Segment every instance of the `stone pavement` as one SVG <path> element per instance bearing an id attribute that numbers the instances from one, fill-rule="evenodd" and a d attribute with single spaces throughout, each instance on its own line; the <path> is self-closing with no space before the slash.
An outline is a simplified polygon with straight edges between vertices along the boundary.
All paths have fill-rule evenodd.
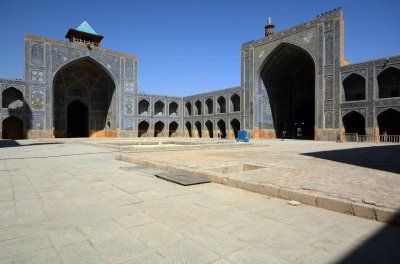
<path id="1" fill-rule="evenodd" d="M 295 207 L 288 205 L 287 201 L 213 183 L 185 187 L 144 174 L 128 172 L 119 168 L 130 164 L 114 160 L 115 152 L 109 148 L 90 146 L 76 143 L 58 144 L 43 143 L 35 141 L 3 141 L 0 145 L 0 263 L 221 263 L 395 263 L 400 261 L 400 252 L 398 248 L 400 237 L 400 228 L 393 226 L 305 205 Z M 265 159 L 269 158 L 270 153 L 264 153 Z"/>
<path id="2" fill-rule="evenodd" d="M 400 193 L 398 187 L 400 183 L 400 145 L 380 144 L 372 144 L 323 142 L 305 141 L 281 140 L 258 141 L 252 140 L 256 144 L 241 148 L 231 148 L 222 146 L 217 149 L 205 149 L 164 152 L 164 155 L 156 155 L 152 153 L 130 153 L 124 155 L 138 161 L 169 165 L 182 168 L 199 169 L 207 171 L 217 171 L 222 167 L 234 166 L 240 164 L 252 164 L 264 167 L 260 169 L 225 174 L 224 176 L 229 178 L 257 184 L 268 184 L 276 187 L 339 198 L 362 204 L 373 205 L 377 207 L 397 210 L 400 209 Z"/>

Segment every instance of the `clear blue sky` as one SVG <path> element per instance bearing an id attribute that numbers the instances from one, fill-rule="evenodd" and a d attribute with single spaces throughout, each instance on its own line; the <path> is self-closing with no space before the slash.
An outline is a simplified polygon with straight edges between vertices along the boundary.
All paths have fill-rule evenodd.
<path id="1" fill-rule="evenodd" d="M 0 1 L 1 14 L 0 19 L 0 78 L 23 78 L 23 36 L 25 32 L 63 40 L 68 28 L 77 28 L 84 19 L 100 34 L 104 36 L 102 43 L 104 48 L 137 55 L 139 59 L 138 82 L 139 90 L 149 93 L 173 95 L 187 95 L 240 85 L 240 48 L 242 43 L 263 37 L 267 17 L 272 17 L 277 31 L 288 28 L 315 18 L 317 14 L 342 6 L 345 18 L 345 56 L 352 62 L 359 62 L 377 58 L 400 54 L 399 14 L 400 0 L 382 0 L 378 1 L 358 0 L 333 1 L 329 0 L 287 0 L 283 1 L 255 0 L 230 1 L 226 0 L 183 0 L 179 1 L 169 0 L 132 0 L 94 1 L 90 0 L 48 1 L 39 0 L 31 1 L 14 1 Z"/>

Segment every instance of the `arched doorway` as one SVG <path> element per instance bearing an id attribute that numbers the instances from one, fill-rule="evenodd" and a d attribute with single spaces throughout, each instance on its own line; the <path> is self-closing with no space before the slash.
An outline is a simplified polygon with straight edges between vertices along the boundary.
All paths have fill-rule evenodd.
<path id="1" fill-rule="evenodd" d="M 23 96 L 22 92 L 17 89 L 13 87 L 12 87 L 5 89 L 2 93 L 2 108 L 9 108 L 16 109 L 23 105 Z"/>
<path id="2" fill-rule="evenodd" d="M 232 119 L 230 123 L 231 127 L 232 132 L 233 131 L 234 136 L 235 140 L 238 136 L 238 132 L 240 129 L 240 123 L 237 119 L 233 119 L 233 121 Z"/>
<path id="3" fill-rule="evenodd" d="M 66 65 L 56 72 L 54 79 L 53 85 L 54 101 L 53 99 L 54 112 L 55 137 L 67 137 L 71 129 L 77 129 L 71 122 L 73 121 L 66 116 L 73 114 L 75 118 L 79 118 L 79 114 L 75 113 L 73 109 L 80 107 L 78 103 L 71 106 L 72 103 L 79 101 L 86 106 L 87 116 L 81 118 L 86 118 L 91 121 L 86 123 L 86 127 L 79 131 L 79 136 L 106 136 L 111 133 L 103 130 L 116 130 L 116 121 L 114 117 L 116 112 L 115 93 L 115 84 L 109 72 L 100 64 L 91 58 L 86 57 L 74 61 Z"/>
<path id="4" fill-rule="evenodd" d="M 185 111 L 185 116 L 191 116 L 192 114 L 192 104 L 190 102 L 186 102 L 185 107 L 186 108 Z"/>
<path id="5" fill-rule="evenodd" d="M 138 106 L 138 114 L 141 115 L 148 115 L 149 113 L 149 102 L 147 100 L 143 99 L 139 101 Z"/>
<path id="6" fill-rule="evenodd" d="M 213 138 L 213 124 L 209 119 L 205 124 L 207 132 L 209 138 Z M 206 136 L 207 138 L 207 135 Z"/>
<path id="7" fill-rule="evenodd" d="M 227 136 L 226 131 L 226 127 L 225 120 L 224 122 L 221 118 L 217 123 L 218 128 L 220 132 L 220 136 L 223 138 L 225 138 Z"/>
<path id="8" fill-rule="evenodd" d="M 361 114 L 355 111 L 351 111 L 350 113 L 346 114 L 343 118 L 343 124 L 345 129 L 345 133 L 356 133 L 359 135 L 365 135 L 365 117 Z"/>
<path id="9" fill-rule="evenodd" d="M 384 111 L 377 116 L 377 118 L 379 129 L 380 135 L 384 135 L 385 130 L 387 135 L 400 135 L 400 112 L 390 108 Z"/>
<path id="10" fill-rule="evenodd" d="M 240 96 L 237 94 L 233 94 L 230 99 L 231 103 L 231 112 L 239 112 L 240 110 Z"/>
<path id="11" fill-rule="evenodd" d="M 5 139 L 14 139 L 12 140 L 18 139 L 22 139 L 23 137 L 23 123 L 19 118 L 12 116 L 9 117 L 3 120 L 2 125 L 2 138 Z"/>
<path id="12" fill-rule="evenodd" d="M 178 104 L 175 102 L 171 102 L 169 105 L 169 116 L 177 116 L 178 114 Z"/>
<path id="13" fill-rule="evenodd" d="M 392 67 L 389 67 L 383 71 L 379 74 L 377 78 L 379 89 L 379 98 L 381 98 L 400 97 L 400 69 Z"/>
<path id="14" fill-rule="evenodd" d="M 197 120 L 195 124 L 194 122 L 194 127 L 195 125 L 197 133 L 197 137 L 202 138 L 203 136 L 203 134 L 201 130 L 201 123 L 198 121 Z"/>
<path id="15" fill-rule="evenodd" d="M 187 134 L 186 132 L 185 135 L 185 136 L 192 137 L 192 126 L 190 122 L 186 122 L 185 125 Z"/>
<path id="16" fill-rule="evenodd" d="M 213 114 L 213 100 L 210 98 L 208 98 L 205 103 L 206 104 L 206 108 L 207 110 L 206 109 L 207 114 Z"/>
<path id="17" fill-rule="evenodd" d="M 88 129 L 89 125 L 88 108 L 83 102 L 79 101 L 75 101 L 71 103 L 70 103 L 67 108 L 67 137 L 87 137 L 89 132 Z"/>
<path id="18" fill-rule="evenodd" d="M 195 103 L 195 110 L 196 110 L 195 114 L 197 115 L 201 115 L 202 113 L 202 105 L 200 101 L 198 99 Z"/>
<path id="19" fill-rule="evenodd" d="M 346 78 L 343 82 L 343 86 L 344 90 L 345 98 L 346 101 L 350 101 L 365 100 L 365 78 L 357 74 L 352 74 Z"/>
<path id="20" fill-rule="evenodd" d="M 138 125 L 138 137 L 144 137 L 148 136 L 149 123 L 146 121 L 141 121 Z"/>
<path id="21" fill-rule="evenodd" d="M 165 126 L 165 124 L 163 122 L 159 121 L 154 124 L 154 137 L 160 137 L 164 136 L 163 134 Z"/>
<path id="22" fill-rule="evenodd" d="M 164 111 L 165 105 L 162 101 L 157 101 L 154 106 L 154 115 L 164 115 Z"/>
<path id="23" fill-rule="evenodd" d="M 283 131 L 286 131 L 286 136 L 292 136 L 297 138 L 310 139 L 314 139 L 315 111 L 315 66 L 312 57 L 304 50 L 294 45 L 284 43 L 277 47 L 267 59 L 260 73 L 268 96 L 271 111 L 273 126 L 277 137 L 281 135 Z"/>
<path id="24" fill-rule="evenodd" d="M 221 96 L 217 99 L 218 107 L 218 112 L 221 113 L 226 113 L 226 102 L 225 97 Z"/>
<path id="25" fill-rule="evenodd" d="M 169 126 L 169 137 L 177 137 L 178 135 L 177 136 L 178 123 L 174 121 L 170 123 Z"/>

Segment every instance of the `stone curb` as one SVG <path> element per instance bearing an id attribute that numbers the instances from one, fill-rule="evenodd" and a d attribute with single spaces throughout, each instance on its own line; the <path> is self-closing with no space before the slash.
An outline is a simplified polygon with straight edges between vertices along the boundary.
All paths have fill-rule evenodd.
<path id="1" fill-rule="evenodd" d="M 141 160 L 137 160 L 125 155 L 117 154 L 114 159 L 135 164 L 140 166 L 149 167 L 153 169 L 171 172 L 177 172 L 186 173 L 190 175 L 199 176 L 207 179 L 213 182 L 269 196 L 289 200 L 295 200 L 305 204 L 322 208 L 333 211 L 368 219 L 400 226 L 400 212 L 390 208 L 380 207 L 373 205 L 360 202 L 356 202 L 320 193 L 312 193 L 271 185 L 273 184 L 260 184 L 233 177 L 229 177 L 223 174 L 218 173 L 205 170 L 196 169 L 192 169 L 185 167 L 172 166 L 158 163 L 145 161 Z"/>

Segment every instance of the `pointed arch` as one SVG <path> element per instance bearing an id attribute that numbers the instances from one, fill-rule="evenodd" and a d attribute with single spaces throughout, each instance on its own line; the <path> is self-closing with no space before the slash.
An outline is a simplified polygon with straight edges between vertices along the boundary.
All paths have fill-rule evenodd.
<path id="1" fill-rule="evenodd" d="M 165 105 L 163 101 L 159 100 L 154 104 L 154 115 L 158 116 L 163 115 L 164 115 L 165 109 Z"/>
<path id="2" fill-rule="evenodd" d="M 174 121 L 170 123 L 169 126 L 169 137 L 177 137 L 178 135 L 178 131 L 177 133 L 178 127 L 178 123 Z"/>
<path id="3" fill-rule="evenodd" d="M 12 109 L 20 108 L 22 105 L 24 99 L 23 97 L 23 93 L 19 90 L 13 87 L 9 87 L 2 92 L 2 108 L 14 108 Z"/>
<path id="4" fill-rule="evenodd" d="M 238 132 L 240 129 L 240 122 L 235 118 L 233 119 L 232 119 L 230 123 L 231 129 L 231 130 L 233 133 L 234 138 L 236 139 L 238 136 Z"/>
<path id="5" fill-rule="evenodd" d="M 186 102 L 185 105 L 185 116 L 191 116 L 192 114 L 192 106 L 191 102 Z"/>
<path id="6" fill-rule="evenodd" d="M 148 132 L 149 128 L 149 123 L 146 121 L 145 120 L 141 121 L 138 125 L 138 137 L 147 137 L 149 136 Z"/>
<path id="7" fill-rule="evenodd" d="M 185 133 L 185 137 L 190 137 L 191 139 L 192 135 L 192 126 L 190 122 L 188 120 L 185 124 L 185 130 L 186 128 Z"/>
<path id="8" fill-rule="evenodd" d="M 221 138 L 225 138 L 227 134 L 226 131 L 226 125 L 224 120 L 220 119 L 219 121 L 218 119 L 217 125 L 220 135 Z"/>
<path id="9" fill-rule="evenodd" d="M 232 112 L 239 112 L 240 110 L 240 96 L 237 94 L 235 93 L 230 97 L 231 105 Z"/>
<path id="10" fill-rule="evenodd" d="M 377 116 L 377 119 L 380 135 L 384 135 L 385 130 L 387 135 L 400 135 L 400 112 L 392 108 L 388 108 Z"/>
<path id="11" fill-rule="evenodd" d="M 169 105 L 169 116 L 177 116 L 178 114 L 178 103 L 174 102 L 171 102 Z"/>
<path id="12" fill-rule="evenodd" d="M 161 121 L 157 121 L 154 125 L 154 137 L 163 137 L 164 135 L 165 124 Z"/>
<path id="13" fill-rule="evenodd" d="M 198 115 L 202 115 L 202 104 L 200 100 L 197 100 L 195 103 L 195 110 L 196 110 L 195 114 Z"/>
<path id="14" fill-rule="evenodd" d="M 138 106 L 138 114 L 141 115 L 148 115 L 149 113 L 149 106 L 150 104 L 148 100 L 144 99 L 143 99 L 139 101 Z"/>
<path id="15" fill-rule="evenodd" d="M 197 133 L 195 137 L 201 138 L 203 137 L 202 132 L 202 127 L 200 121 L 196 121 L 195 123 L 196 131 Z"/>
<path id="16" fill-rule="evenodd" d="M 207 135 L 206 133 L 206 137 L 211 138 L 213 138 L 214 135 L 213 134 L 214 130 L 213 132 L 214 128 L 213 130 L 213 124 L 209 119 L 208 122 L 207 120 L 205 124 Z"/>
<path id="17" fill-rule="evenodd" d="M 355 111 L 352 111 L 344 115 L 342 119 L 345 130 L 345 133 L 356 133 L 359 135 L 364 135 L 366 134 L 365 129 L 365 117 L 361 114 L 360 113 Z"/>
<path id="18" fill-rule="evenodd" d="M 208 98 L 205 103 L 206 105 L 206 113 L 209 114 L 213 114 L 213 102 L 212 98 Z"/>
<path id="19" fill-rule="evenodd" d="M 74 60 L 60 67 L 56 72 L 53 79 L 53 100 L 55 137 L 64 137 L 68 136 L 67 128 L 68 124 L 67 109 L 68 105 L 72 102 L 78 100 L 85 104 L 88 108 L 88 113 L 90 121 L 88 127 L 88 136 L 97 136 L 102 137 L 114 134 L 104 132 L 104 130 L 116 130 L 116 119 L 110 117 L 115 116 L 117 110 L 116 107 L 116 87 L 117 81 L 110 71 L 97 61 L 88 55 Z"/>
<path id="20" fill-rule="evenodd" d="M 380 73 L 377 77 L 378 84 L 379 90 L 379 98 L 381 98 L 400 97 L 400 69 L 393 67 L 388 67 Z"/>
<path id="21" fill-rule="evenodd" d="M 19 139 L 23 139 L 24 138 L 23 131 L 23 121 L 15 116 L 11 116 L 6 118 L 2 121 L 2 138 L 5 139 L 12 139 L 14 140 Z"/>
<path id="22" fill-rule="evenodd" d="M 347 101 L 352 101 L 365 100 L 366 96 L 365 97 L 366 89 L 366 81 L 364 77 L 358 74 L 354 73 L 353 73 L 343 80 L 343 84 L 345 99 Z"/>
<path id="23" fill-rule="evenodd" d="M 226 100 L 224 96 L 220 96 L 220 98 L 219 96 L 217 100 L 218 106 L 218 113 L 226 113 Z"/>
<path id="24" fill-rule="evenodd" d="M 275 135 L 281 135 L 283 131 L 287 132 L 286 136 L 292 136 L 291 134 L 300 129 L 302 139 L 314 139 L 315 131 L 315 97 L 316 90 L 315 88 L 316 72 L 315 61 L 309 52 L 303 48 L 289 43 L 280 43 L 269 55 L 264 61 L 260 70 L 260 77 L 266 90 L 261 92 L 266 92 L 268 96 L 265 106 L 271 108 L 271 113 L 269 116 L 268 126 L 272 127 L 275 131 Z M 301 127 L 295 126 L 301 123 Z"/>

